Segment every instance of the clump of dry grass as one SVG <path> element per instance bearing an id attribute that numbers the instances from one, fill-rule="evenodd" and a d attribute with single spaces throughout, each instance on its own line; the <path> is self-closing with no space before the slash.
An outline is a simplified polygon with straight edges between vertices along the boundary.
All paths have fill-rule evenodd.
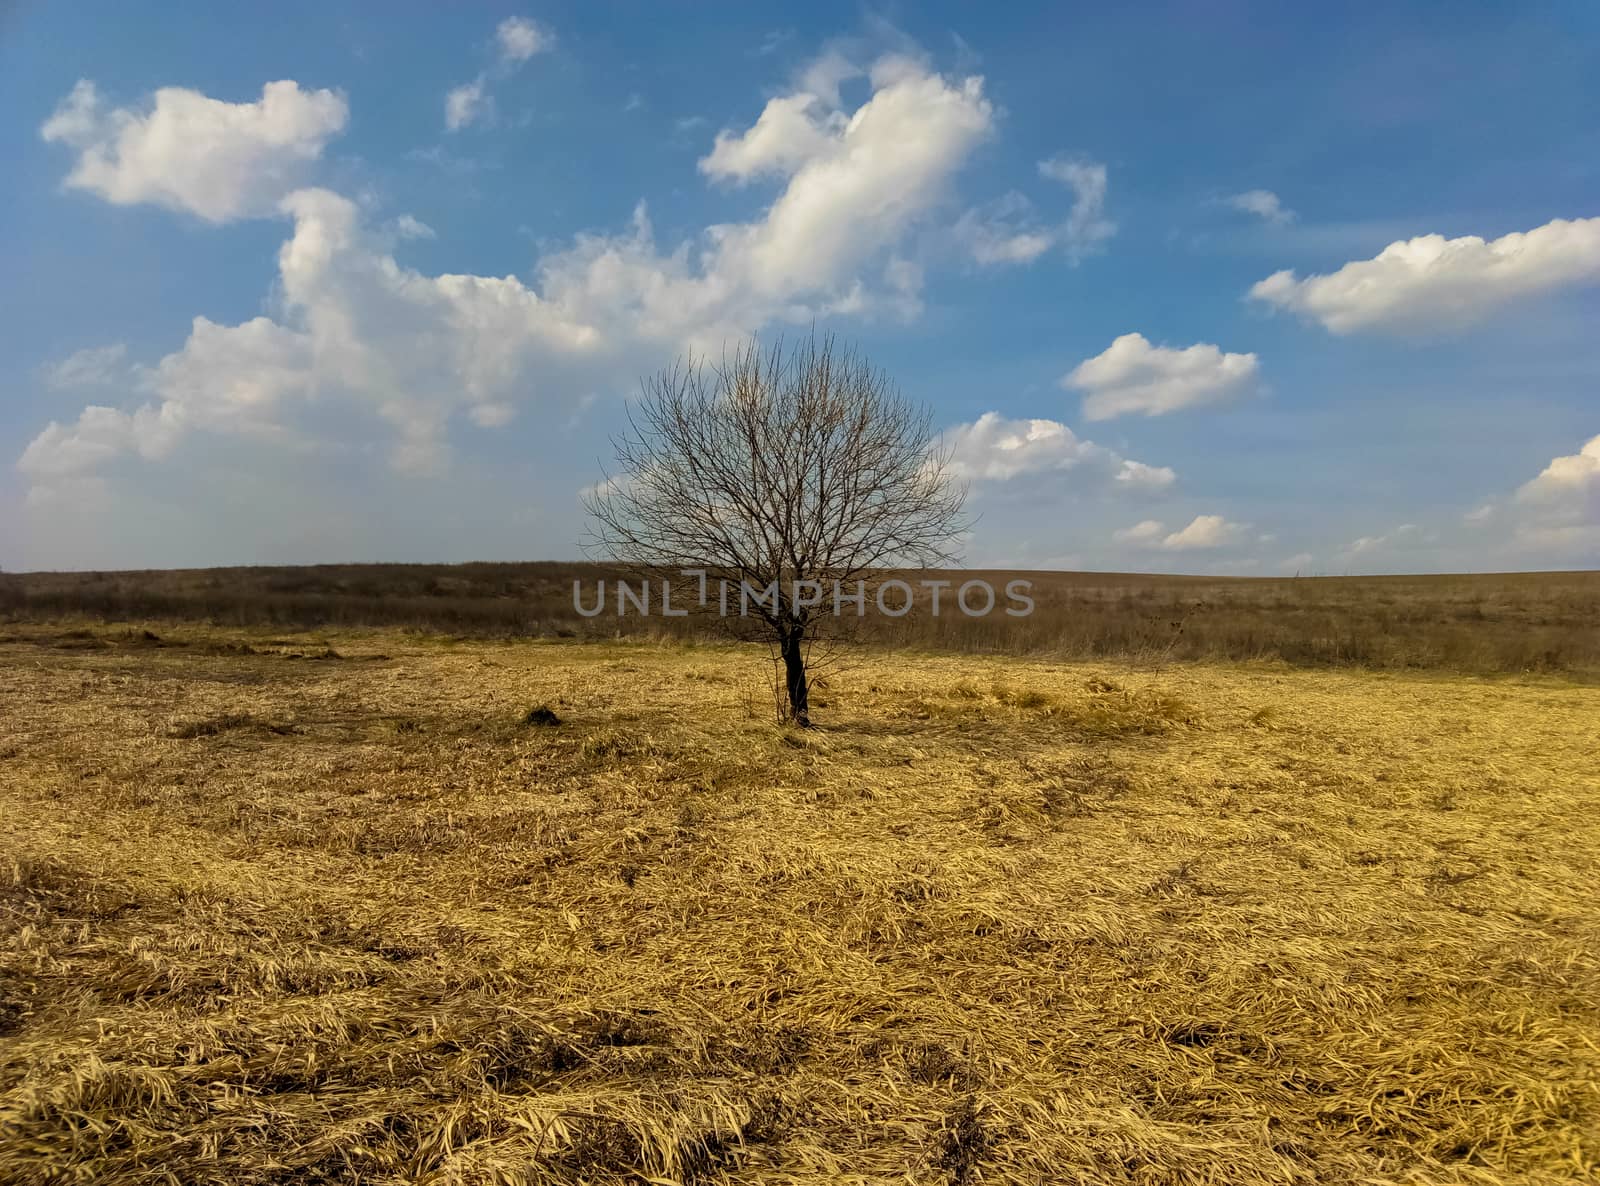
<path id="1" fill-rule="evenodd" d="M 252 730 L 282 735 L 294 733 L 294 727 L 288 724 L 261 720 L 247 713 L 226 712 L 194 720 L 180 721 L 170 726 L 164 735 L 170 738 L 188 740 L 215 736 L 229 731 Z"/>
<path id="2" fill-rule="evenodd" d="M 48 628 L 0 644 L 0 1054 L 0 1182 L 369 1183 L 1227 1183 L 1580 1181 L 1600 1169 L 1598 855 L 1590 690 L 1548 679 L 1491 682 L 1242 668 L 1124 669 L 998 659 L 873 658 L 833 679 L 822 729 L 787 733 L 740 711 L 766 673 L 734 650 L 572 645 L 440 647 L 391 635 L 339 637 L 338 654 L 380 662 L 285 663 L 272 639 L 197 629 L 164 632 L 162 645 L 58 649 Z M 561 728 L 522 726 L 527 704 L 559 706 Z"/>

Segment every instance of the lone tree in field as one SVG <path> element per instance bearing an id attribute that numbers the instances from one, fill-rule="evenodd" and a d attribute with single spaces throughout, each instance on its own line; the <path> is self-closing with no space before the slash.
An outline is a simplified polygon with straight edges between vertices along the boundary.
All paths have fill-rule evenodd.
<path id="1" fill-rule="evenodd" d="M 584 497 L 595 523 L 591 550 L 629 566 L 649 571 L 700 570 L 700 602 L 727 608 L 722 621 L 773 643 L 784 674 L 779 710 L 801 726 L 810 725 L 808 663 L 812 644 L 849 636 L 866 605 L 851 598 L 885 568 L 937 568 L 951 563 L 966 490 L 952 481 L 927 409 L 904 399 L 886 376 L 854 351 L 812 336 L 786 349 L 782 342 L 765 352 L 752 341 L 715 366 L 690 358 L 645 381 L 642 401 L 630 414 L 630 432 L 613 442 L 619 470 Z M 745 586 L 769 595 L 750 599 Z M 855 613 L 841 613 L 840 595 Z"/>

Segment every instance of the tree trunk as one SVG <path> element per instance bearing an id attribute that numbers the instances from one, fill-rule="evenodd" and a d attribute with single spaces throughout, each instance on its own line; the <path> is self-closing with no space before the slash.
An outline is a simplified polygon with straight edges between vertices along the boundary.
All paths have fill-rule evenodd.
<path id="1" fill-rule="evenodd" d="M 785 671 L 786 689 L 790 718 L 801 727 L 810 727 L 808 711 L 808 681 L 805 667 L 803 630 L 798 629 L 782 638 L 781 650 Z"/>

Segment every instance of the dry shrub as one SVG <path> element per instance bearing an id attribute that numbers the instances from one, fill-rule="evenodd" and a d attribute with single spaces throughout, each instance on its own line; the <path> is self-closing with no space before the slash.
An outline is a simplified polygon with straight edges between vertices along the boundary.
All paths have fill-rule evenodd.
<path id="1" fill-rule="evenodd" d="M 1200 724 L 1200 716 L 1196 708 L 1179 697 L 1159 690 L 1145 689 L 1131 692 L 1120 690 L 1092 692 L 1088 699 L 1052 704 L 1045 713 L 1077 733 L 1103 737 L 1163 733 L 1175 727 Z"/>

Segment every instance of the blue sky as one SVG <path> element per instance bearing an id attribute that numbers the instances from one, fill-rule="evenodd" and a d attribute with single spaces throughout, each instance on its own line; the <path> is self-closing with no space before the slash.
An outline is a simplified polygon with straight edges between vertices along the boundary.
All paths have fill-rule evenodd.
<path id="1" fill-rule="evenodd" d="M 576 557 L 583 530 L 578 491 L 596 480 L 640 377 L 682 353 L 819 326 L 855 342 L 934 412 L 979 516 L 966 556 L 992 566 L 1274 574 L 1600 567 L 1600 8 L 1578 4 L 975 6 L 537 4 L 216 6 L 184 12 L 136 4 L 26 5 L 0 9 L 0 326 L 0 566 L 10 569 Z"/>

